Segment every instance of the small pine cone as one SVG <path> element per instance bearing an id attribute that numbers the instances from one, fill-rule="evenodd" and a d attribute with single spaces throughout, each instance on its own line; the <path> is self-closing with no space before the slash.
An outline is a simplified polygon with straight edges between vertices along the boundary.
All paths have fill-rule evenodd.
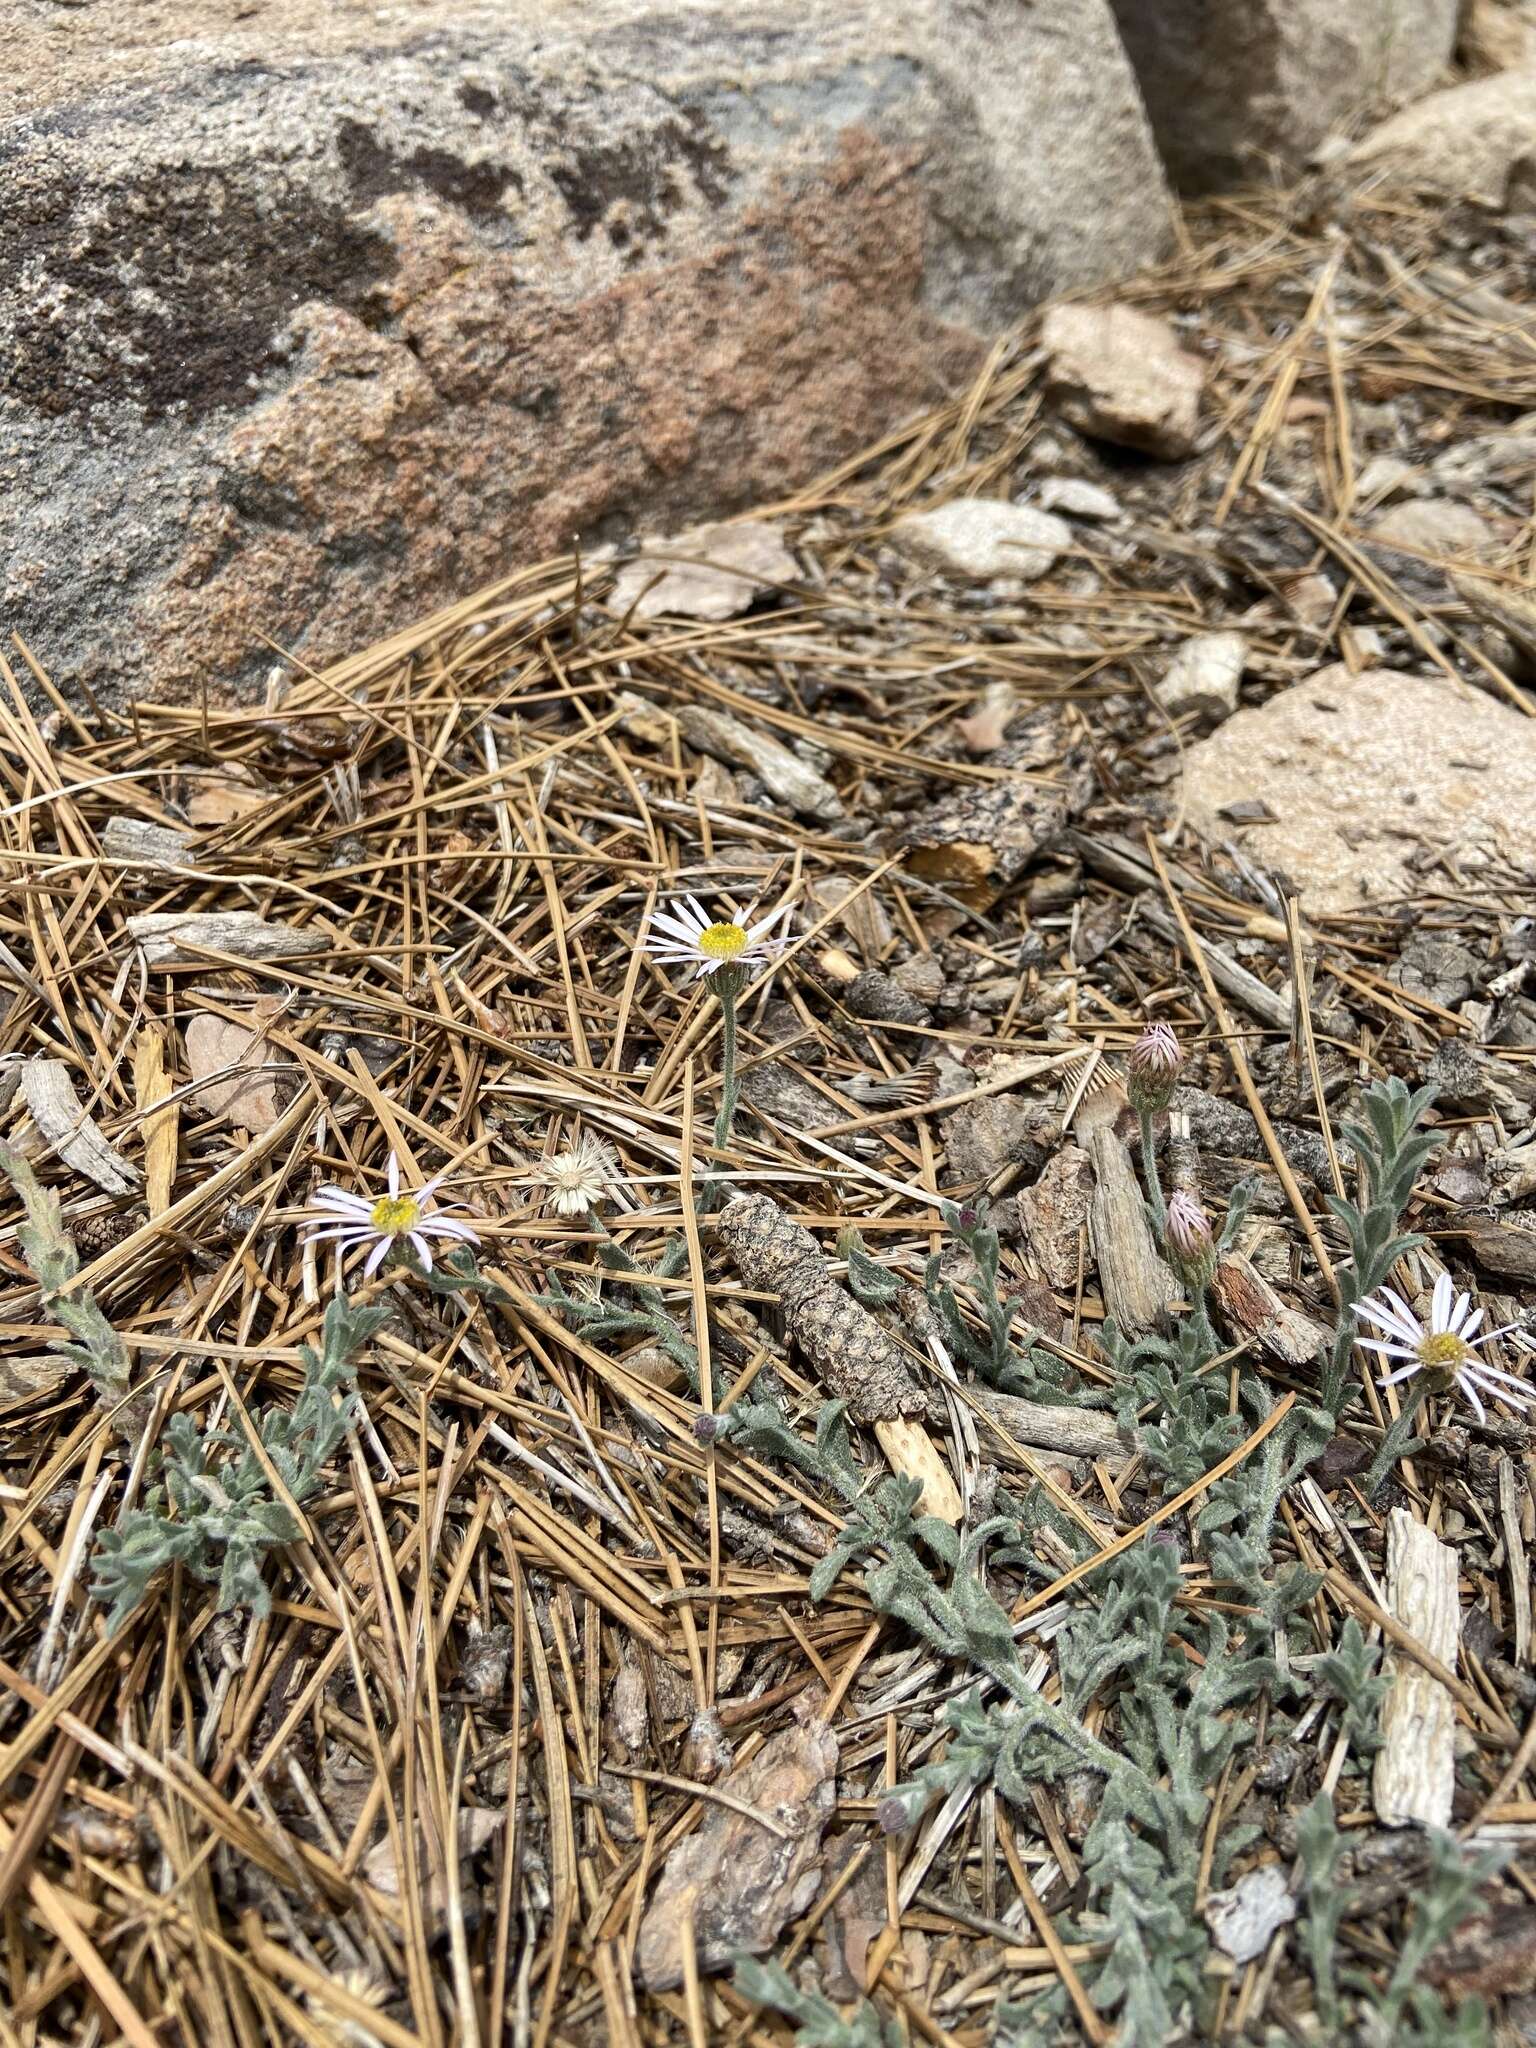
<path id="1" fill-rule="evenodd" d="M 82 1261 L 92 1260 L 124 1241 L 148 1220 L 148 1211 L 140 1206 L 125 1211 L 103 1210 L 69 1220 L 67 1227 Z"/>
<path id="2" fill-rule="evenodd" d="M 778 1294 L 786 1328 L 793 1341 L 816 1368 L 829 1392 L 847 1401 L 855 1420 L 873 1423 L 922 1412 L 926 1400 L 910 1374 L 902 1349 L 883 1327 L 834 1279 L 814 1238 L 765 1195 L 736 1196 L 719 1215 L 718 1236 L 748 1287 Z"/>

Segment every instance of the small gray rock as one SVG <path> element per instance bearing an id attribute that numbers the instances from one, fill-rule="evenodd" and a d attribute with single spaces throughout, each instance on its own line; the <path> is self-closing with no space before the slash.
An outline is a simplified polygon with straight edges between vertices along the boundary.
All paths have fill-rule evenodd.
<path id="1" fill-rule="evenodd" d="M 911 560 L 946 574 L 980 582 L 1006 579 L 1031 582 L 1046 574 L 1072 542 L 1071 530 L 1064 521 L 1047 512 L 992 499 L 956 499 L 933 510 L 907 514 L 890 530 L 890 542 Z"/>
<path id="2" fill-rule="evenodd" d="M 1279 1864 L 1268 1864 L 1247 1873 L 1231 1888 L 1209 1894 L 1202 1912 L 1218 1948 L 1241 1965 L 1261 1956 L 1276 1930 L 1296 1918 L 1297 1904 Z"/>
<path id="3" fill-rule="evenodd" d="M 1417 474 L 1414 464 L 1392 453 L 1382 453 L 1370 458 L 1357 478 L 1356 495 L 1358 501 L 1384 500 L 1410 493 Z"/>
<path id="4" fill-rule="evenodd" d="M 1485 523 L 1471 508 L 1451 500 L 1407 500 L 1388 509 L 1373 522 L 1371 532 L 1375 540 L 1433 557 L 1475 555 L 1485 552 L 1494 537 Z"/>
<path id="5" fill-rule="evenodd" d="M 1246 638 L 1236 631 L 1198 635 L 1184 643 L 1155 689 L 1157 699 L 1172 717 L 1191 716 L 1213 719 L 1225 718 L 1237 708 L 1239 688 L 1248 652 Z"/>
<path id="6" fill-rule="evenodd" d="M 1038 493 L 1041 509 L 1089 521 L 1106 522 L 1117 521 L 1123 516 L 1120 505 L 1112 493 L 1086 479 L 1074 477 L 1057 477 L 1046 480 Z"/>

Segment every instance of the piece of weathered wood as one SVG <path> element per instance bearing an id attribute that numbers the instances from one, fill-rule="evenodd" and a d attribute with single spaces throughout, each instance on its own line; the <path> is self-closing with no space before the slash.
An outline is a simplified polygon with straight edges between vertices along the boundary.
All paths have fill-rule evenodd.
<path id="1" fill-rule="evenodd" d="M 145 1155 L 146 1199 L 151 1217 L 162 1215 L 172 1202 L 178 1148 L 179 1112 L 176 1102 L 168 1100 L 173 1092 L 165 1067 L 166 1037 L 157 1025 L 142 1025 L 133 1045 L 133 1069 L 136 1108 L 141 1112 Z"/>
<path id="2" fill-rule="evenodd" d="M 1113 1416 L 1104 1411 L 1042 1404 L 977 1385 L 966 1388 L 966 1398 L 1022 1445 L 1090 1459 L 1125 1457 L 1133 1447 L 1129 1438 L 1121 1432 Z"/>
<path id="3" fill-rule="evenodd" d="M 110 1194 L 128 1194 L 139 1185 L 140 1171 L 110 1145 L 79 1100 L 64 1061 L 29 1059 L 21 1069 L 20 1084 L 23 1100 L 42 1138 L 60 1159 Z"/>
<path id="4" fill-rule="evenodd" d="M 1093 1131 L 1089 1149 L 1097 1183 L 1089 1210 L 1089 1233 L 1102 1287 L 1106 1315 L 1113 1317 L 1122 1330 L 1141 1334 L 1160 1322 L 1180 1296 L 1178 1285 L 1158 1253 L 1146 1212 L 1145 1201 L 1126 1147 L 1107 1122 Z"/>
<path id="5" fill-rule="evenodd" d="M 1466 1240 L 1476 1262 L 1484 1271 L 1526 1284 L 1536 1284 L 1536 1230 L 1519 1228 L 1513 1220 L 1506 1222 L 1468 1212 L 1456 1217 L 1450 1227 Z"/>
<path id="6" fill-rule="evenodd" d="M 1514 1619 L 1515 1665 L 1525 1667 L 1531 1662 L 1532 1606 L 1530 1573 L 1521 1522 L 1521 1503 L 1528 1491 L 1528 1481 L 1511 1456 L 1504 1454 L 1499 1460 L 1499 1495 L 1500 1517 L 1506 1552 L 1506 1569 L 1510 1585 Z"/>
<path id="7" fill-rule="evenodd" d="M 795 813 L 828 823 L 844 816 L 843 803 L 828 780 L 776 738 L 724 712 L 697 704 L 679 704 L 660 707 L 634 693 L 622 693 L 616 702 L 623 709 L 622 727 L 648 743 L 662 743 L 673 724 L 690 746 L 729 767 L 747 770 L 756 776 L 773 795 Z"/>
<path id="8" fill-rule="evenodd" d="M 1290 999 L 1270 988 L 1219 946 L 1197 935 L 1197 940 L 1213 980 L 1219 989 L 1272 1029 L 1289 1033 L 1292 1020 Z M 1176 920 L 1158 904 L 1144 900 L 1138 905 L 1140 917 L 1163 938 L 1178 947 L 1185 948 L 1186 942 Z"/>
<path id="9" fill-rule="evenodd" d="M 195 961 L 202 952 L 214 952 L 251 960 L 262 961 L 325 950 L 335 942 L 330 936 L 318 931 L 297 928 L 263 918 L 253 911 L 231 911 L 206 913 L 157 912 L 134 915 L 126 920 L 130 937 L 142 947 L 146 962 L 152 966 Z"/>
<path id="10" fill-rule="evenodd" d="M 102 851 L 110 859 L 128 863 L 139 869 L 157 872 L 172 872 L 195 864 L 192 835 L 146 821 L 123 816 L 109 820 L 101 834 Z"/>
<path id="11" fill-rule="evenodd" d="M 1278 1362 L 1297 1367 L 1317 1355 L 1319 1348 L 1329 1341 L 1330 1334 L 1320 1323 L 1286 1303 L 1245 1254 L 1233 1251 L 1221 1255 L 1211 1287 L 1219 1323 L 1233 1341 L 1252 1340 Z"/>
<path id="12" fill-rule="evenodd" d="M 1445 1687 L 1408 1657 L 1392 1653 L 1386 1662 L 1391 1685 L 1382 1709 L 1382 1747 L 1374 1763 L 1373 1796 L 1378 1817 L 1386 1826 L 1421 1825 L 1443 1829 L 1450 1824 L 1454 1787 L 1454 1704 Z M 1449 1671 L 1455 1672 L 1460 1632 L 1457 1555 L 1403 1508 L 1389 1514 L 1386 1547 L 1388 1611 Z"/>

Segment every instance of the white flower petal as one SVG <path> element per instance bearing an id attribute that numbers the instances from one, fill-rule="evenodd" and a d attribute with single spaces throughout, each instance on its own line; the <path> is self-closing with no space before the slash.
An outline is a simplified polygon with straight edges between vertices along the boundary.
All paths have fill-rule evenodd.
<path id="1" fill-rule="evenodd" d="M 393 1243 L 393 1236 L 383 1236 L 370 1254 L 364 1268 L 364 1279 L 371 1278 L 377 1270 L 390 1250 Z"/>
<path id="2" fill-rule="evenodd" d="M 410 1242 L 416 1250 L 427 1272 L 433 1271 L 433 1256 L 427 1237 L 417 1229 L 408 1233 Z"/>
<path id="3" fill-rule="evenodd" d="M 1471 1305 L 1471 1293 L 1463 1292 L 1457 1298 L 1447 1325 L 1448 1330 L 1453 1334 L 1464 1334 L 1463 1326 Z"/>
<path id="4" fill-rule="evenodd" d="M 665 937 L 688 946 L 696 948 L 699 932 L 696 927 L 657 909 L 652 915 L 650 929 L 652 934 L 660 933 Z"/>
<path id="5" fill-rule="evenodd" d="M 1487 1418 L 1486 1410 L 1476 1391 L 1465 1374 L 1460 1374 L 1458 1378 L 1458 1384 L 1461 1392 L 1475 1410 L 1480 1422 L 1486 1424 Z"/>
<path id="6" fill-rule="evenodd" d="M 1471 1313 L 1464 1322 L 1458 1325 L 1457 1332 L 1466 1343 L 1474 1342 L 1474 1333 L 1483 1320 L 1485 1312 L 1481 1307 Z M 1489 1336 L 1498 1333 L 1486 1333 L 1480 1342 L 1487 1342 Z M 1468 1297 L 1464 1296 L 1462 1300 L 1466 1301 Z"/>
<path id="7" fill-rule="evenodd" d="M 468 1223 L 454 1219 L 434 1218 L 424 1219 L 419 1227 L 426 1233 L 454 1242 L 479 1243 L 478 1235 Z"/>
<path id="8" fill-rule="evenodd" d="M 1444 1332 L 1451 1327 L 1450 1318 L 1454 1294 L 1453 1284 L 1448 1274 L 1443 1272 L 1435 1280 L 1431 1303 L 1431 1330 L 1435 1333 Z"/>
<path id="9" fill-rule="evenodd" d="M 1421 1370 L 1420 1361 L 1416 1360 L 1379 1380 L 1378 1385 L 1384 1388 L 1403 1381 Z"/>
<path id="10" fill-rule="evenodd" d="M 1511 1334 L 1516 1334 L 1518 1342 L 1523 1336 L 1520 1325 L 1513 1323 L 1485 1331 L 1475 1339 L 1475 1348 L 1480 1348 Z M 1468 1330 L 1475 1326 L 1469 1323 Z M 1479 1319 L 1483 1311 L 1478 1311 Z M 1464 1330 L 1463 1337 L 1468 1334 Z"/>
<path id="11" fill-rule="evenodd" d="M 1475 1377 L 1478 1381 L 1504 1397 L 1501 1390 L 1508 1389 L 1507 1398 L 1516 1399 L 1527 1399 L 1536 1398 L 1536 1390 L 1526 1381 L 1492 1366 L 1484 1361 L 1479 1360 L 1460 1369 L 1466 1376 Z"/>
<path id="12" fill-rule="evenodd" d="M 759 943 L 789 913 L 793 906 L 791 901 L 786 901 L 767 917 L 750 926 L 747 932 L 749 944 Z M 783 943 L 781 939 L 775 941 L 776 945 Z"/>
<path id="13" fill-rule="evenodd" d="M 1397 1315 L 1382 1306 L 1371 1297 L 1356 1304 L 1356 1314 L 1367 1317 L 1375 1324 L 1405 1342 L 1416 1344 L 1422 1341 L 1425 1334 L 1421 1326 L 1410 1318 Z"/>
<path id="14" fill-rule="evenodd" d="M 1378 1293 L 1402 1319 L 1416 1330 L 1422 1331 L 1422 1324 L 1417 1314 L 1402 1297 L 1389 1286 L 1383 1284 Z"/>
<path id="15" fill-rule="evenodd" d="M 1417 1364 L 1420 1357 L 1416 1348 L 1397 1343 L 1376 1339 L 1367 1339 L 1361 1338 L 1356 1340 L 1360 1348 L 1374 1350 L 1384 1356 L 1410 1360 Z"/>

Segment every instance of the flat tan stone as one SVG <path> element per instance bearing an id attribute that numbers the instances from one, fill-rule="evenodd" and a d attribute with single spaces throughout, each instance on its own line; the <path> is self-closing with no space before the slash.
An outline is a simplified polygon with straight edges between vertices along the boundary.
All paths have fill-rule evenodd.
<path id="1" fill-rule="evenodd" d="M 1501 208 L 1536 190 L 1536 66 L 1507 71 L 1435 93 L 1390 118 L 1364 138 L 1345 163 L 1351 179 L 1368 173 L 1373 187 L 1399 192 L 1474 199 Z"/>
<path id="2" fill-rule="evenodd" d="M 722 621 L 746 610 L 764 590 L 797 580 L 800 571 L 777 526 L 751 520 L 702 526 L 672 537 L 647 543 L 638 556 L 619 571 L 608 602 L 614 611 L 641 619 L 670 615 Z"/>
<path id="3" fill-rule="evenodd" d="M 1442 678 L 1373 670 L 1351 678 L 1344 666 L 1332 666 L 1277 695 L 1261 708 L 1240 710 L 1186 754 L 1187 821 L 1213 842 L 1231 841 L 1255 861 L 1290 878 L 1309 912 L 1344 912 L 1415 896 L 1421 887 L 1407 863 L 1420 846 L 1468 850 L 1505 848 L 1515 860 L 1528 859 L 1536 837 L 1536 722 L 1479 691 Z M 1274 814 L 1274 822 L 1234 824 L 1222 808 L 1257 798 Z"/>
<path id="4" fill-rule="evenodd" d="M 1479 555 L 1491 546 L 1494 537 L 1484 520 L 1469 507 L 1452 500 L 1412 499 L 1388 508 L 1371 523 L 1372 538 L 1433 558 Z"/>
<path id="5" fill-rule="evenodd" d="M 1181 459 L 1194 451 L 1205 373 L 1203 361 L 1182 347 L 1169 322 L 1126 305 L 1062 304 L 1047 310 L 1040 337 L 1048 356 L 1047 386 L 1060 413 L 1083 434 L 1165 459 Z"/>
<path id="6" fill-rule="evenodd" d="M 1072 529 L 1052 513 L 991 499 L 954 499 L 939 507 L 906 515 L 893 526 L 890 543 L 915 562 L 949 576 L 983 582 L 996 579 L 1032 581 L 1048 573 L 1060 555 L 1073 544 Z"/>

